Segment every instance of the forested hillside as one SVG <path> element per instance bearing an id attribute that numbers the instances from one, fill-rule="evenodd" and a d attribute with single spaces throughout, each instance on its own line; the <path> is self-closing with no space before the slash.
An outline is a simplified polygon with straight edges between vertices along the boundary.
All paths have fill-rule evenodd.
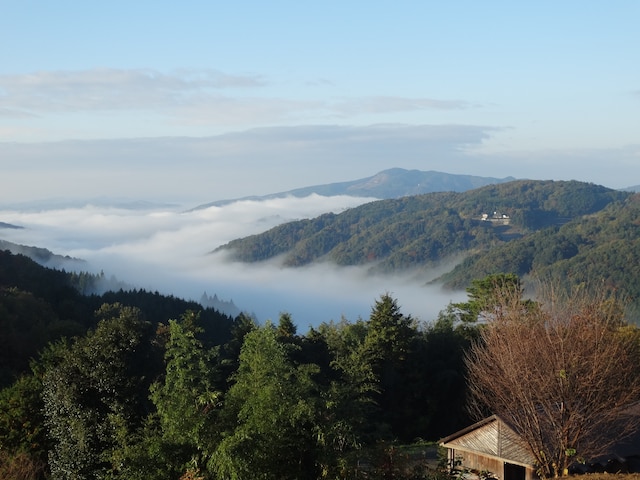
<path id="1" fill-rule="evenodd" d="M 0 251 L 0 328 L 3 333 L 0 396 L 0 478 L 161 480 L 266 479 L 347 479 L 454 480 L 463 472 L 427 464 L 424 456 L 405 444 L 437 439 L 472 423 L 466 400 L 473 398 L 474 411 L 484 416 L 496 411 L 505 418 L 530 424 L 530 418 L 545 415 L 540 471 L 546 478 L 565 471 L 574 461 L 572 450 L 591 459 L 610 438 L 601 419 L 624 419 L 630 429 L 640 425 L 628 416 L 630 401 L 636 402 L 640 386 L 640 331 L 625 322 L 617 299 L 597 290 L 566 298 L 566 307 L 524 299 L 518 276 L 499 274 L 472 281 L 467 302 L 451 304 L 433 322 L 423 323 L 402 312 L 396 300 L 386 293 L 376 300 L 368 319 L 324 323 L 300 335 L 291 316 L 283 312 L 277 322 L 259 325 L 246 315 L 231 319 L 191 302 L 142 291 L 115 292 L 99 296 L 80 296 L 76 276 L 43 268 L 25 257 Z M 566 383 L 580 415 L 565 415 L 555 407 L 567 396 Z M 564 448 L 560 432 L 580 426 L 576 450 Z M 521 408 L 512 409 L 514 390 L 535 401 L 523 419 Z M 546 382 L 559 373 L 567 382 L 551 382 L 558 388 L 542 388 L 534 380 Z M 600 420 L 584 428 L 583 417 Z M 528 342 L 533 331 L 541 342 Z M 547 355 L 560 347 L 564 355 Z M 553 406 L 547 412 L 536 408 L 541 405 Z M 511 367 L 516 375 L 501 375 Z M 541 356 L 556 362 L 539 362 Z"/>
<path id="2" fill-rule="evenodd" d="M 58 269 L 70 268 L 79 269 L 86 268 L 86 262 L 79 259 L 66 256 L 57 255 L 45 248 L 22 245 L 0 239 L 0 250 L 4 250 L 9 251 L 14 254 L 22 254 L 34 260 L 39 264 Z M 16 228 L 23 228 L 21 227 L 13 227 Z"/>
<path id="3" fill-rule="evenodd" d="M 596 282 L 621 290 L 635 299 L 640 299 L 640 284 L 635 266 L 640 262 L 640 195 L 636 194 L 608 205 L 603 209 L 590 215 L 580 216 L 560 226 L 553 226 L 495 247 L 488 252 L 473 253 L 442 279 L 451 287 L 464 287 L 472 280 L 492 273 L 508 271 L 522 276 L 530 274 L 540 278 L 554 279 L 555 283 Z"/>
<path id="4" fill-rule="evenodd" d="M 369 265 L 379 271 L 387 272 L 419 267 L 427 267 L 451 258 L 492 249 L 546 228 L 554 228 L 579 217 L 597 212 L 609 204 L 627 199 L 630 194 L 580 182 L 528 181 L 516 181 L 460 193 L 450 192 L 429 194 L 374 202 L 337 214 L 326 214 L 314 219 L 297 221 L 279 226 L 261 234 L 233 241 L 217 249 L 229 253 L 232 259 L 245 262 L 262 261 L 281 255 L 285 266 L 299 266 L 316 261 L 330 261 L 340 265 Z"/>
<path id="5" fill-rule="evenodd" d="M 556 226 L 581 216 L 597 212 L 610 203 L 627 198 L 631 194 L 579 182 L 529 181 L 516 181 L 461 193 L 449 192 L 428 194 L 373 202 L 336 214 L 329 213 L 313 219 L 293 222 L 276 227 L 264 233 L 232 241 L 216 250 L 227 251 L 233 259 L 246 262 L 263 261 L 283 254 L 285 266 L 300 266 L 317 260 L 328 260 L 341 265 L 356 265 L 371 264 L 381 271 L 390 271 L 431 265 L 448 257 L 491 248 L 547 227 Z M 483 221 L 483 214 L 489 217 Z"/>
<path id="6" fill-rule="evenodd" d="M 449 288 L 464 289 L 475 279 L 494 273 L 514 273 L 524 278 L 531 276 L 549 279 L 566 286 L 588 283 L 599 283 L 628 296 L 633 309 L 640 309 L 640 287 L 634 267 L 640 261 L 640 201 L 638 195 L 580 182 L 536 181 L 515 181 L 460 193 L 446 192 L 372 202 L 339 214 L 331 214 L 281 225 L 262 234 L 232 241 L 218 249 L 235 261 L 254 262 L 279 257 L 285 266 L 296 267 L 313 262 L 326 261 L 342 265 L 364 265 L 379 273 L 396 272 L 406 269 L 427 268 L 453 260 L 456 266 L 435 281 Z"/>
<path id="7" fill-rule="evenodd" d="M 172 318 L 176 318 L 187 310 L 202 311 L 202 320 L 210 326 L 207 331 L 211 337 L 211 341 L 223 341 L 228 339 L 232 319 L 212 309 L 204 309 L 198 303 L 142 290 L 122 290 L 101 295 L 81 295 L 88 282 L 99 281 L 99 276 L 70 273 L 43 267 L 24 255 L 15 255 L 7 251 L 0 250 L 0 357 L 0 387 L 6 386 L 18 375 L 28 370 L 30 360 L 36 357 L 38 352 L 49 343 L 64 337 L 69 338 L 85 334 L 90 329 L 96 326 L 98 320 L 93 313 L 104 303 L 117 304 L 140 309 L 143 317 L 154 322 L 166 322 Z"/>
<path id="8" fill-rule="evenodd" d="M 283 313 L 278 322 L 259 325 L 245 315 L 232 319 L 180 299 L 142 291 L 114 292 L 99 296 L 82 296 L 75 287 L 78 276 L 43 268 L 26 257 L 0 251 L 0 328 L 2 332 L 0 403 L 0 478 L 66 479 L 103 478 L 122 479 L 255 478 L 255 471 L 263 472 L 259 478 L 355 478 L 364 464 L 368 478 L 414 478 L 425 478 L 425 466 L 413 477 L 402 457 L 395 458 L 394 444 L 421 439 L 436 439 L 467 424 L 463 356 L 475 333 L 473 326 L 456 326 L 453 317 L 445 316 L 428 326 L 403 313 L 393 297 L 381 295 L 367 320 L 328 322 L 301 335 L 288 314 Z"/>

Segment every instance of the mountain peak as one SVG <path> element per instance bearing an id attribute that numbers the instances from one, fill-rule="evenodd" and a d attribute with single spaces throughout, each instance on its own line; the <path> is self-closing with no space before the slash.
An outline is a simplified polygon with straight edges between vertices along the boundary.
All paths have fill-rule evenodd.
<path id="1" fill-rule="evenodd" d="M 513 177 L 499 178 L 444 173 L 435 171 L 408 170 L 396 167 L 379 172 L 372 176 L 352 181 L 318 185 L 300 188 L 288 191 L 261 196 L 254 196 L 228 200 L 223 200 L 205 204 L 194 208 L 193 210 L 202 209 L 214 206 L 220 206 L 242 200 L 262 200 L 292 196 L 297 197 L 304 197 L 314 194 L 325 196 L 345 195 L 359 197 L 370 197 L 380 199 L 389 199 L 434 192 L 449 191 L 461 192 L 493 184 L 503 183 L 515 180 Z"/>

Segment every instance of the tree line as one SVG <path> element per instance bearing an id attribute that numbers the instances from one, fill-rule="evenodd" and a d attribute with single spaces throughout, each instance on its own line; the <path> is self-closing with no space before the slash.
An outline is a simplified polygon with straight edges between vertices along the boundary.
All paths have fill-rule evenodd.
<path id="1" fill-rule="evenodd" d="M 265 479 L 430 478 L 445 474 L 405 460 L 397 446 L 422 440 L 436 440 L 466 426 L 483 415 L 496 414 L 509 421 L 537 453 L 541 476 L 562 475 L 573 462 L 605 452 L 609 442 L 639 426 L 627 407 L 639 398 L 640 335 L 635 327 L 625 322 L 624 309 L 609 295 L 550 294 L 540 300 L 525 299 L 519 276 L 499 273 L 471 283 L 468 301 L 450 305 L 434 321 L 424 322 L 403 313 L 395 298 L 387 292 L 374 301 L 369 318 L 326 322 L 301 334 L 289 313 L 262 325 L 242 314 L 233 320 L 158 294 L 122 292 L 90 299 L 101 302 L 90 314 L 82 304 L 88 299 L 59 289 L 56 307 L 39 294 L 27 295 L 29 308 L 16 309 L 18 287 L 2 287 L 14 303 L 2 301 L 1 321 L 11 317 L 10 304 L 18 317 L 36 319 L 48 311 L 53 320 L 65 321 L 65 314 L 86 314 L 83 331 L 72 336 L 58 334 L 37 351 L 25 369 L 12 368 L 13 379 L 0 392 L 0 472 L 5 478 L 106 479 Z"/>
<path id="2" fill-rule="evenodd" d="M 468 422 L 463 407 L 462 353 L 468 338 L 441 324 L 424 330 L 401 313 L 395 299 L 385 294 L 377 302 L 368 321 L 328 323 L 299 336 L 290 317 L 284 313 L 276 324 L 259 325 L 243 315 L 233 322 L 230 340 L 221 345 L 205 342 L 199 312 L 189 311 L 175 319 L 155 325 L 143 319 L 140 309 L 119 304 L 105 304 L 96 312 L 97 326 L 75 340 L 62 339 L 47 346 L 31 364 L 31 371 L 2 391 L 0 437 L 4 453 L 27 455 L 54 478 L 141 478 L 174 479 L 189 474 L 206 478 L 351 478 L 363 463 L 370 465 L 370 474 L 383 467 L 376 458 L 384 454 L 385 445 L 410 442 L 428 435 L 432 440 Z"/>

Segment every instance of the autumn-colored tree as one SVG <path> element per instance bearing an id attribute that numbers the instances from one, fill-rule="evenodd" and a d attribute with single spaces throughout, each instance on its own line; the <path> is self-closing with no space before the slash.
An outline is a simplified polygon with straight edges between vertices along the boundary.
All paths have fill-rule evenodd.
<path id="1" fill-rule="evenodd" d="M 634 414 L 633 406 L 640 400 L 640 373 L 637 368 L 638 350 L 638 329 L 623 324 L 623 311 L 617 302 L 602 295 L 571 295 L 561 298 L 550 296 L 547 301 L 540 301 L 534 309 L 531 303 L 524 306 L 519 294 L 507 295 L 503 293 L 494 297 L 497 302 L 493 317 L 481 330 L 479 341 L 470 349 L 466 360 L 469 377 L 469 386 L 475 410 L 478 414 L 495 413 L 513 427 L 528 445 L 537 461 L 540 475 L 545 478 L 563 475 L 574 461 L 588 460 L 607 452 L 614 442 L 637 430 L 640 425 L 640 417 Z"/>

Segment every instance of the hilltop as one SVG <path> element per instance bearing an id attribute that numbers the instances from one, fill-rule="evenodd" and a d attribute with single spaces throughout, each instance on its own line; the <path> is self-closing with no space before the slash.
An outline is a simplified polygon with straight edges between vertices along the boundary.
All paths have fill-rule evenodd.
<path id="1" fill-rule="evenodd" d="M 261 196 L 249 196 L 236 199 L 216 201 L 198 206 L 192 210 L 208 208 L 214 206 L 222 206 L 236 201 L 249 200 L 259 201 L 277 198 L 294 197 L 306 197 L 312 194 L 327 196 L 343 195 L 382 199 L 388 199 L 428 193 L 450 191 L 461 192 L 492 184 L 496 184 L 513 181 L 514 177 L 500 178 L 453 174 L 433 171 L 407 170 L 400 168 L 392 168 L 380 172 L 372 176 L 356 180 L 304 187 L 288 191 Z"/>

